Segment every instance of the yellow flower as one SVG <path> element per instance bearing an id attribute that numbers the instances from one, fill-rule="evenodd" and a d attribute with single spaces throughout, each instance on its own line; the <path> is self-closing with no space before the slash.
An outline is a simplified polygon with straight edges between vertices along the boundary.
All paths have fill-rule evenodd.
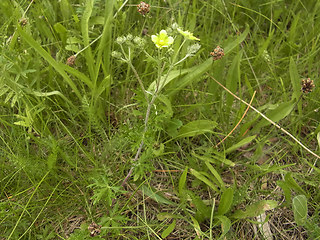
<path id="1" fill-rule="evenodd" d="M 159 34 L 150 36 L 153 42 L 154 42 L 157 48 L 160 48 L 167 47 L 172 44 L 174 40 L 173 37 L 168 36 L 167 32 L 165 30 L 161 30 Z"/>
<path id="2" fill-rule="evenodd" d="M 177 29 L 180 34 L 181 34 L 187 39 L 200 41 L 200 39 L 195 37 L 195 36 L 192 35 L 194 34 L 188 31 L 182 31 L 182 29 L 178 28 Z"/>

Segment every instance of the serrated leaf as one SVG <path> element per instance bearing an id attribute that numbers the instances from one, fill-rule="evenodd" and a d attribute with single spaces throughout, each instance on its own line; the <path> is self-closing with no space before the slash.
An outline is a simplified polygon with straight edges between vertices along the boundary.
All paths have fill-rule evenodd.
<path id="1" fill-rule="evenodd" d="M 307 207 L 307 199 L 305 195 L 299 195 L 295 197 L 294 197 L 292 202 L 293 206 L 294 218 L 297 225 L 302 226 L 306 223 L 307 217 L 308 208 Z"/>
<path id="2" fill-rule="evenodd" d="M 206 120 L 196 120 L 191 122 L 190 122 L 180 128 L 177 138 L 187 137 L 191 137 L 199 135 L 210 132 L 212 133 L 212 129 L 216 127 L 217 125 L 218 124 L 214 121 Z"/>
<path id="3" fill-rule="evenodd" d="M 219 215 L 223 215 L 227 213 L 230 209 L 233 202 L 233 196 L 234 192 L 233 188 L 229 188 L 225 190 L 221 196 L 221 197 L 218 209 L 218 213 Z"/>
<path id="4" fill-rule="evenodd" d="M 176 224 L 176 220 L 172 220 L 174 221 L 162 232 L 161 237 L 164 238 L 165 238 L 170 235 L 175 228 Z"/>

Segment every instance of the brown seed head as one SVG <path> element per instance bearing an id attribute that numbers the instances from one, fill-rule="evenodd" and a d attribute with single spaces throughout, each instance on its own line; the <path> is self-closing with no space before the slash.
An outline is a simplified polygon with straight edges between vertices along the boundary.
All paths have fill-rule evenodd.
<path id="1" fill-rule="evenodd" d="M 309 78 L 306 79 L 302 79 L 301 84 L 302 88 L 301 86 L 301 89 L 303 93 L 308 93 L 312 92 L 312 91 L 315 86 L 313 82 L 314 81 Z"/>
<path id="2" fill-rule="evenodd" d="M 213 58 L 213 60 L 217 60 L 221 59 L 224 55 L 224 50 L 219 46 L 218 46 L 212 51 L 214 52 L 210 52 L 210 54 Z"/>
<path id="3" fill-rule="evenodd" d="M 77 56 L 73 55 L 69 57 L 66 62 L 67 65 L 72 66 L 75 64 L 76 57 Z"/>
<path id="4" fill-rule="evenodd" d="M 137 5 L 138 12 L 143 15 L 147 15 L 145 14 L 149 13 L 150 9 L 150 5 L 142 1 L 141 0 L 140 4 Z"/>

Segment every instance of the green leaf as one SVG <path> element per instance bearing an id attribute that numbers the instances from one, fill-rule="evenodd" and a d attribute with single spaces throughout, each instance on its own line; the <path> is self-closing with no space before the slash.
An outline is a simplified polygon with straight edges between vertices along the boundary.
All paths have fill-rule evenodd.
<path id="1" fill-rule="evenodd" d="M 242 56 L 242 50 L 241 52 L 237 54 L 234 58 L 232 63 L 228 71 L 227 77 L 226 80 L 226 88 L 230 90 L 231 92 L 236 93 L 238 85 L 240 81 L 240 63 Z M 229 111 L 231 115 L 232 113 L 232 107 L 234 99 L 234 98 L 231 94 L 227 94 L 226 97 L 226 105 L 227 111 Z"/>
<path id="2" fill-rule="evenodd" d="M 220 187 L 223 191 L 225 189 L 225 185 L 220 175 L 211 164 L 211 163 L 208 162 L 210 161 L 205 161 L 206 166 L 207 166 L 210 171 L 214 176 L 217 180 L 220 185 Z"/>
<path id="3" fill-rule="evenodd" d="M 196 120 L 191 122 L 190 122 L 180 128 L 177 138 L 187 137 L 191 137 L 199 135 L 210 132 L 212 133 L 212 129 L 216 127 L 217 125 L 218 124 L 214 121 L 206 120 Z"/>
<path id="4" fill-rule="evenodd" d="M 89 78 L 84 74 L 74 68 L 71 67 L 65 64 L 64 64 L 60 67 L 63 67 L 64 70 L 69 73 L 73 75 L 83 82 L 91 89 L 93 89 L 93 84 Z"/>
<path id="5" fill-rule="evenodd" d="M 214 190 L 214 191 L 219 192 L 218 188 L 212 183 L 209 179 L 199 172 L 193 169 L 190 169 L 190 173 L 196 177 L 198 179 L 204 183 L 209 187 Z"/>
<path id="6" fill-rule="evenodd" d="M 224 236 L 230 231 L 231 225 L 231 220 L 225 216 L 218 215 L 214 217 L 214 218 L 218 219 L 221 223 L 222 234 L 220 235 L 219 239 L 224 239 Z"/>
<path id="7" fill-rule="evenodd" d="M 292 174 L 293 173 L 289 172 L 285 175 L 285 181 L 288 185 L 289 186 L 293 189 L 298 193 L 302 194 L 307 195 L 305 191 L 299 186 L 292 176 Z"/>
<path id="8" fill-rule="evenodd" d="M 296 100 L 290 100 L 292 101 L 282 103 L 276 108 L 268 111 L 266 114 L 267 117 L 273 121 L 276 122 L 284 118 L 290 114 L 293 109 L 295 105 Z M 272 124 L 265 119 L 262 119 L 252 130 L 253 132 L 257 131 L 261 128 L 265 126 Z"/>
<path id="9" fill-rule="evenodd" d="M 209 157 L 205 156 L 201 156 L 194 153 L 192 153 L 192 155 L 199 159 L 203 161 L 207 161 L 213 163 L 215 163 L 220 162 L 232 167 L 236 166 L 235 165 L 235 163 L 225 158 L 225 155 L 222 154 L 218 152 L 214 151 L 212 151 L 216 154 Z"/>
<path id="10" fill-rule="evenodd" d="M 190 213 L 189 215 L 193 223 L 194 230 L 195 230 L 197 235 L 200 236 L 201 231 L 202 233 L 199 223 L 196 218 L 194 218 Z"/>
<path id="11" fill-rule="evenodd" d="M 277 207 L 277 202 L 272 200 L 262 200 L 260 201 L 248 206 L 247 207 L 245 211 L 239 210 L 236 211 L 232 216 L 232 218 L 241 219 L 247 218 L 250 217 L 255 217 L 262 214 L 263 213 L 268 210 L 271 210 Z"/>
<path id="12" fill-rule="evenodd" d="M 227 54 L 233 50 L 235 48 L 243 41 L 244 41 L 248 34 L 250 30 L 249 24 L 248 26 L 247 24 L 245 31 L 232 42 L 225 46 L 224 49 L 224 53 Z"/>
<path id="13" fill-rule="evenodd" d="M 157 215 L 157 219 L 160 221 L 162 221 L 166 219 L 177 218 L 179 218 L 179 216 L 168 212 L 162 212 L 158 214 Z"/>
<path id="14" fill-rule="evenodd" d="M 281 187 L 284 193 L 285 198 L 286 202 L 286 204 L 288 207 L 291 202 L 291 190 L 289 184 L 288 185 L 285 181 L 279 180 L 278 182 L 277 180 L 277 185 Z"/>
<path id="15" fill-rule="evenodd" d="M 173 118 L 173 119 L 168 120 L 165 124 L 165 129 L 168 135 L 174 138 L 178 135 L 178 130 L 183 124 L 181 120 Z"/>
<path id="16" fill-rule="evenodd" d="M 294 218 L 297 225 L 302 226 L 306 223 L 307 219 L 307 214 L 308 210 L 307 205 L 307 199 L 305 195 L 299 195 L 295 197 L 294 197 L 292 202 L 293 206 Z"/>
<path id="17" fill-rule="evenodd" d="M 300 85 L 300 79 L 297 68 L 296 64 L 292 57 L 290 59 L 289 69 L 290 77 L 293 88 L 293 92 L 292 99 L 294 99 L 298 100 L 301 93 L 300 90 L 301 86 Z"/>
<path id="18" fill-rule="evenodd" d="M 58 72 L 72 89 L 81 101 L 82 97 L 82 96 L 76 86 L 70 78 L 66 73 L 62 65 L 64 65 L 57 62 L 56 61 L 48 52 L 43 49 L 39 43 L 35 41 L 32 37 L 19 27 L 17 29 L 21 37 L 33 48 Z"/>
<path id="19" fill-rule="evenodd" d="M 161 237 L 164 238 L 165 238 L 170 235 L 170 234 L 175 228 L 176 224 L 176 220 L 172 220 L 174 221 L 162 232 Z"/>
<path id="20" fill-rule="evenodd" d="M 173 116 L 173 112 L 171 103 L 170 99 L 167 96 L 160 94 L 159 93 L 158 98 L 165 106 L 160 106 L 159 108 L 163 110 L 166 115 L 171 118 Z"/>
<path id="21" fill-rule="evenodd" d="M 170 73 L 163 76 L 162 75 L 158 84 L 161 90 L 163 88 L 172 81 L 178 77 L 179 77 L 188 73 L 191 71 L 192 71 L 193 68 L 188 68 L 190 69 L 174 70 L 170 72 Z M 156 88 L 157 80 L 156 80 L 152 82 L 148 88 L 149 93 L 150 92 L 154 92 Z"/>
<path id="22" fill-rule="evenodd" d="M 256 135 L 252 136 L 251 136 L 244 138 L 246 139 L 243 139 L 239 142 L 235 144 L 226 150 L 225 151 L 226 154 L 238 149 L 243 146 L 249 143 L 256 138 Z"/>
<path id="23" fill-rule="evenodd" d="M 143 193 L 147 195 L 149 197 L 157 202 L 170 205 L 175 205 L 175 203 L 169 200 L 163 196 L 160 192 L 156 192 L 150 188 L 145 185 L 143 185 L 141 189 L 142 189 Z"/>
<path id="24" fill-rule="evenodd" d="M 211 208 L 206 205 L 202 199 L 193 192 L 189 190 L 187 190 L 186 194 L 189 195 L 192 200 L 192 204 L 196 207 L 197 210 L 195 215 L 196 219 L 200 222 L 203 222 L 204 220 L 209 218 L 211 213 Z"/>
<path id="25" fill-rule="evenodd" d="M 193 67 L 188 70 L 189 72 L 186 76 L 179 80 L 175 82 L 171 88 L 172 90 L 168 92 L 169 97 L 170 96 L 173 95 L 188 85 L 192 83 L 195 83 L 201 80 L 201 78 L 204 74 L 206 72 L 212 67 L 212 62 L 214 61 L 210 58 L 201 64 Z"/>
<path id="26" fill-rule="evenodd" d="M 90 44 L 89 31 L 89 20 L 91 16 L 93 9 L 94 0 L 86 0 L 85 5 L 85 9 L 82 16 L 81 21 L 81 31 L 83 39 L 84 44 L 86 48 L 84 52 L 85 57 L 86 61 L 85 61 L 88 67 L 90 78 L 95 81 L 96 78 L 94 68 L 94 60 Z"/>
<path id="27" fill-rule="evenodd" d="M 186 181 L 188 170 L 188 166 L 186 166 L 179 180 L 179 186 L 178 184 L 179 192 L 180 197 L 185 197 L 185 189 Z"/>
<path id="28" fill-rule="evenodd" d="M 63 34 L 67 33 L 67 29 L 60 23 L 55 23 L 57 24 L 53 24 L 55 25 L 53 26 L 55 31 L 60 34 Z"/>
<path id="29" fill-rule="evenodd" d="M 218 213 L 219 215 L 223 215 L 227 213 L 230 209 L 233 202 L 233 196 L 234 192 L 233 188 L 229 188 L 225 190 L 221 196 L 221 197 L 218 209 Z"/>
<path id="30" fill-rule="evenodd" d="M 71 16 L 71 8 L 70 4 L 68 0 L 61 0 L 60 3 L 60 10 L 62 14 L 63 18 L 63 19 L 65 22 L 70 20 Z"/>

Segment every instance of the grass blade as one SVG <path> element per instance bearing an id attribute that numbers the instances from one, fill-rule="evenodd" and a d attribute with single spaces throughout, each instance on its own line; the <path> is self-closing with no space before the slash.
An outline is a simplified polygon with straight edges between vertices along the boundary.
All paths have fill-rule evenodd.
<path id="1" fill-rule="evenodd" d="M 58 72 L 72 89 L 80 100 L 82 97 L 79 91 L 76 86 L 66 73 L 64 70 L 64 68 L 61 63 L 56 62 L 54 58 L 46 51 L 42 48 L 40 44 L 33 39 L 32 36 L 27 33 L 19 27 L 18 26 L 18 31 L 21 37 L 39 54 Z"/>

